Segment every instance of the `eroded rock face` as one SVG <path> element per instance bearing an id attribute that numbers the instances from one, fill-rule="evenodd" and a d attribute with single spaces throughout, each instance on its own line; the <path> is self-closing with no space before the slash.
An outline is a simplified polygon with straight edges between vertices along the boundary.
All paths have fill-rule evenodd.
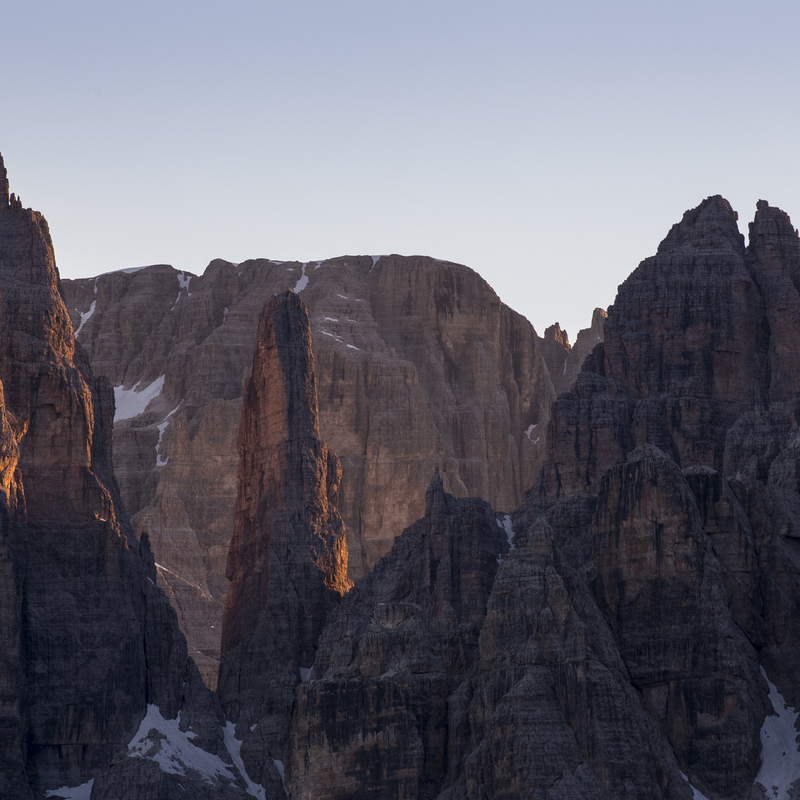
<path id="1" fill-rule="evenodd" d="M 241 408 L 241 387 L 250 370 L 258 316 L 267 298 L 288 288 L 298 288 L 309 308 L 317 377 L 321 436 L 341 458 L 342 479 L 337 502 L 346 527 L 350 578 L 362 576 L 390 548 L 395 537 L 424 512 L 423 495 L 433 468 L 439 463 L 445 488 L 458 496 L 482 496 L 504 511 L 514 507 L 538 474 L 553 391 L 534 330 L 526 320 L 502 304 L 487 284 L 469 268 L 420 257 L 342 257 L 308 264 L 254 260 L 237 265 L 215 260 L 199 278 L 161 265 L 64 283 L 65 295 L 81 343 L 88 352 L 95 372 L 109 377 L 117 389 L 118 415 L 114 433 L 115 463 L 123 497 L 136 531 L 150 532 L 162 585 L 176 609 L 192 653 L 209 685 L 214 685 L 219 657 L 219 638 L 227 585 L 225 566 L 233 525 L 236 490 L 236 444 Z"/>
<path id="2" fill-rule="evenodd" d="M 761 202 L 745 249 L 731 206 L 717 196 L 693 209 L 621 288 L 605 324 L 605 343 L 593 348 L 572 390 L 557 399 L 547 434 L 548 456 L 537 486 L 513 514 L 513 550 L 492 539 L 489 508 L 476 545 L 474 519 L 452 498 L 436 503 L 447 523 L 430 514 L 406 532 L 370 575 L 347 596 L 324 633 L 309 683 L 301 686 L 292 728 L 289 785 L 300 796 L 344 796 L 473 798 L 496 797 L 688 798 L 694 795 L 688 780 L 708 798 L 752 798 L 774 791 L 760 774 L 764 715 L 773 714 L 764 673 L 792 707 L 798 704 L 797 610 L 800 585 L 796 548 L 800 506 L 798 491 L 798 414 L 791 376 L 799 242 L 785 214 Z M 477 577 L 471 591 L 480 607 L 466 625 L 454 600 L 438 607 L 439 584 L 454 573 Z M 498 553 L 498 567 L 477 572 L 471 565 L 484 550 Z M 424 537 L 446 530 L 445 546 L 435 551 Z M 437 658 L 444 640 L 459 659 Z M 452 646 L 466 635 L 478 647 Z M 370 749 L 362 759 L 357 742 Z"/>
<path id="3" fill-rule="evenodd" d="M 585 361 L 596 345 L 603 342 L 605 321 L 608 315 L 603 309 L 595 308 L 590 327 L 579 330 L 574 346 L 570 345 L 567 332 L 557 323 L 545 329 L 541 347 L 549 371 L 556 395 L 568 391 L 573 385 Z"/>
<path id="4" fill-rule="evenodd" d="M 537 509 L 512 519 L 499 517 L 483 500 L 459 500 L 445 493 L 437 473 L 428 491 L 426 516 L 408 529 L 372 572 L 347 595 L 324 632 L 309 681 L 300 686 L 293 722 L 287 781 L 293 797 L 435 798 L 534 797 L 575 798 L 688 798 L 692 795 L 670 748 L 631 685 L 613 633 L 581 575 L 560 550 L 558 541 L 583 541 L 582 556 L 589 562 L 593 502 L 586 497 L 552 513 L 554 525 Z"/>
<path id="5" fill-rule="evenodd" d="M 146 769 L 158 768 L 155 760 L 127 758 L 130 744 L 150 704 L 172 721 L 182 712 L 185 726 L 194 724 L 200 754 L 223 752 L 220 710 L 190 660 L 170 604 L 155 584 L 155 572 L 146 539 L 139 545 L 120 499 L 111 464 L 112 388 L 106 379 L 95 379 L 75 335 L 61 296 L 50 235 L 45 218 L 0 194 L 0 577 L 0 717 L 0 793 L 4 797 L 42 797 L 51 790 L 96 782 L 95 799 L 138 795 Z M 177 797 L 179 780 L 203 798 L 202 777 L 175 766 L 174 775 L 163 775 L 159 797 Z M 243 780 L 231 765 L 226 777 L 210 781 L 224 798 L 244 797 Z M 155 740 L 151 757 L 160 750 Z"/>
<path id="6" fill-rule="evenodd" d="M 736 225 L 736 215 L 722 198 L 712 197 L 684 216 L 660 246 L 656 256 L 645 261 L 621 287 L 605 325 L 605 342 L 586 364 L 572 391 L 557 400 L 548 434 L 548 456 L 537 493 L 541 503 L 583 491 L 599 498 L 593 533 L 599 550 L 594 559 L 596 598 L 614 628 L 631 679 L 692 781 L 710 797 L 748 797 L 759 766 L 759 732 L 767 704 L 759 664 L 791 705 L 798 694 L 796 600 L 799 590 L 794 538 L 799 501 L 795 471 L 796 425 L 792 357 L 800 244 L 786 214 L 760 201 L 747 249 Z M 643 458 L 642 446 L 659 448 Z"/>
<path id="7" fill-rule="evenodd" d="M 347 553 L 343 524 L 335 505 L 341 472 L 337 456 L 319 439 L 317 393 L 308 312 L 301 297 L 289 290 L 266 302 L 259 323 L 251 377 L 245 382 L 239 442 L 239 464 L 236 521 L 228 562 L 229 590 L 223 623 L 219 692 L 224 708 L 244 740 L 244 757 L 250 773 L 275 794 L 282 793 L 281 778 L 272 760 L 284 761 L 296 686 L 314 661 L 318 640 L 330 612 L 352 584 L 347 575 Z"/>

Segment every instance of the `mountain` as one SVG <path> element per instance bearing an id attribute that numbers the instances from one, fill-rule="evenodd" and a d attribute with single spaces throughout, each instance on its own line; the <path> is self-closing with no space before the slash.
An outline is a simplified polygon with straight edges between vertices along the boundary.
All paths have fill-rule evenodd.
<path id="1" fill-rule="evenodd" d="M 603 309 L 595 308 L 590 327 L 579 331 L 574 346 L 570 345 L 568 335 L 557 322 L 545 329 L 541 347 L 556 394 L 559 395 L 569 390 L 576 380 L 584 361 L 591 353 L 595 346 L 603 341 L 605 321 L 608 315 Z"/>
<path id="2" fill-rule="evenodd" d="M 247 780 L 235 765 L 236 745 L 215 696 L 203 684 L 168 601 L 155 583 L 156 572 L 146 535 L 137 541 L 120 496 L 112 466 L 111 440 L 114 399 L 111 383 L 94 375 L 76 338 L 62 298 L 47 221 L 8 193 L 6 171 L 0 157 L 0 576 L 0 796 L 6 798 L 91 797 L 95 800 L 193 797 L 200 800 L 244 798 Z"/>
<path id="3" fill-rule="evenodd" d="M 235 526 L 228 562 L 229 590 L 223 622 L 219 696 L 229 718 L 236 723 L 248 772 L 276 796 L 282 795 L 282 765 L 285 759 L 296 688 L 314 662 L 318 640 L 330 613 L 352 585 L 347 575 L 347 554 L 343 523 L 335 504 L 342 471 L 337 456 L 320 440 L 316 383 L 308 311 L 300 296 L 289 290 L 267 300 L 260 318 L 251 376 L 245 384 L 239 441 L 239 475 Z"/>
<path id="4" fill-rule="evenodd" d="M 175 607 L 192 654 L 209 686 L 215 685 L 220 652 L 220 634 L 228 583 L 224 570 L 234 524 L 241 387 L 249 375 L 259 315 L 265 302 L 275 293 L 295 288 L 309 308 L 316 374 L 321 438 L 337 453 L 343 470 L 337 505 L 346 527 L 350 579 L 356 580 L 370 570 L 404 528 L 424 513 L 424 493 L 434 467 L 439 464 L 445 488 L 457 496 L 480 495 L 499 509 L 512 510 L 535 480 L 543 457 L 543 436 L 554 394 L 537 335 L 526 320 L 501 303 L 489 286 L 469 268 L 424 257 L 362 256 L 307 263 L 255 260 L 237 264 L 214 260 L 199 278 L 163 265 L 122 271 L 62 284 L 79 341 L 86 350 L 95 373 L 108 376 L 116 388 L 117 412 L 114 430 L 114 458 L 122 495 L 137 534 L 149 532 L 161 584 Z"/>
<path id="5" fill-rule="evenodd" d="M 797 654 L 800 584 L 797 541 L 800 512 L 795 338 L 800 318 L 800 241 L 786 214 L 760 201 L 747 248 L 729 203 L 713 196 L 688 213 L 621 287 L 605 324 L 605 341 L 592 350 L 571 390 L 556 399 L 548 426 L 546 460 L 536 485 L 509 517 L 483 503 L 449 496 L 437 475 L 430 484 L 425 517 L 399 536 L 392 550 L 344 598 L 323 632 L 309 680 L 298 689 L 285 779 L 293 797 L 434 798 L 708 798 L 712 800 L 795 796 L 800 778 L 796 724 L 800 685 Z"/>

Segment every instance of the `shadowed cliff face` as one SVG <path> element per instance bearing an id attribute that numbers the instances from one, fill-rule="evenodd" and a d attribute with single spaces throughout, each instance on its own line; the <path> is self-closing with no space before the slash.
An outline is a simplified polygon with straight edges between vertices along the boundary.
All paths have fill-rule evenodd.
<path id="1" fill-rule="evenodd" d="M 693 784 L 710 799 L 763 797 L 773 781 L 760 771 L 762 759 L 795 757 L 791 744 L 772 754 L 773 740 L 761 736 L 765 716 L 773 713 L 762 670 L 792 707 L 800 702 L 797 615 L 800 603 L 797 544 L 800 528 L 798 407 L 792 378 L 800 243 L 785 214 L 761 202 L 746 249 L 729 204 L 715 196 L 688 213 L 622 287 L 605 323 L 605 343 L 594 347 L 572 389 L 557 399 L 547 434 L 547 458 L 537 487 L 513 514 L 513 550 L 475 523 L 479 510 L 430 489 L 441 501 L 401 537 L 368 578 L 347 595 L 323 634 L 310 681 L 299 688 L 287 781 L 297 796 L 394 797 L 691 798 Z M 478 607 L 466 626 L 451 576 L 468 575 Z M 481 571 L 471 566 L 483 547 L 496 549 L 498 568 Z M 430 545 L 443 530 L 445 547 Z"/>
<path id="2" fill-rule="evenodd" d="M 270 299 L 264 306 L 259 324 L 251 377 L 245 382 L 239 442 L 240 457 L 236 520 L 228 563 L 230 585 L 223 624 L 219 693 L 227 714 L 245 739 L 244 754 L 251 773 L 267 786 L 281 787 L 271 759 L 284 760 L 295 689 L 303 671 L 313 663 L 319 638 L 329 613 L 352 584 L 347 576 L 347 553 L 343 524 L 336 508 L 336 494 L 342 473 L 337 457 L 319 438 L 316 383 L 307 308 L 297 293 L 287 291 Z"/>
<path id="3" fill-rule="evenodd" d="M 605 343 L 594 351 L 572 391 L 557 400 L 548 432 L 548 453 L 537 494 L 541 504 L 582 491 L 598 496 L 599 504 L 593 527 L 595 546 L 593 592 L 614 630 L 633 683 L 693 782 L 711 797 L 747 797 L 759 766 L 765 687 L 757 669 L 759 662 L 791 706 L 797 702 L 799 685 L 797 613 L 800 590 L 795 538 L 798 524 L 796 377 L 800 242 L 786 215 L 760 201 L 746 249 L 731 208 L 722 198 L 712 197 L 684 215 L 651 258 L 644 261 L 621 287 L 605 326 Z"/>
<path id="4" fill-rule="evenodd" d="M 61 296 L 47 223 L 42 216 L 7 197 L 4 167 L 0 158 L 0 796 L 12 798 L 43 797 L 49 789 L 78 786 L 94 780 L 94 799 L 162 797 L 171 800 L 190 790 L 199 798 L 243 796 L 232 771 L 204 787 L 199 775 L 184 773 L 167 775 L 153 758 L 162 750 L 155 739 L 148 757 L 128 759 L 128 747 L 149 706 L 158 707 L 167 720 L 183 714 L 184 724 L 194 724 L 198 743 L 222 751 L 221 713 L 190 660 L 174 614 L 162 592 L 155 587 L 155 570 L 147 545 L 137 543 L 120 499 L 111 464 L 112 386 L 104 379 L 95 379 L 75 336 Z"/>

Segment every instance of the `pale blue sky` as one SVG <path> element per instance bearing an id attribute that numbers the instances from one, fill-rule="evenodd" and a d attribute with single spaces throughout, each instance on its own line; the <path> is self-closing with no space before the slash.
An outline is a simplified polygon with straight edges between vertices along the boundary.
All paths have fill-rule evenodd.
<path id="1" fill-rule="evenodd" d="M 0 14 L 3 48 L 0 142 L 14 192 L 48 216 L 62 276 L 79 277 L 130 266 L 164 262 L 197 273 L 215 256 L 237 261 L 252 257 L 308 260 L 354 253 L 422 253 L 467 264 L 483 275 L 505 302 L 528 317 L 539 332 L 557 318 L 573 334 L 588 323 L 593 307 L 612 303 L 617 286 L 658 243 L 683 212 L 710 194 L 723 193 L 740 213 L 744 231 L 760 197 L 782 207 L 800 223 L 800 2 L 758 2 L 473 2 L 469 0 L 285 2 L 130 2 L 43 0 L 35 3 L 3 3 Z"/>

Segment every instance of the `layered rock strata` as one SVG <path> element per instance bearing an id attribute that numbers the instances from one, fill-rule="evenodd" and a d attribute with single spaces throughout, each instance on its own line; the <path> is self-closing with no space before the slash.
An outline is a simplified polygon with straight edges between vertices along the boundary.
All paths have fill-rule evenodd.
<path id="1" fill-rule="evenodd" d="M 799 516 L 797 402 L 792 377 L 800 242 L 786 215 L 761 201 L 746 249 L 729 204 L 714 196 L 689 213 L 622 286 L 605 324 L 605 343 L 594 347 L 571 391 L 557 398 L 547 436 L 548 455 L 537 486 L 507 521 L 510 546 L 490 532 L 493 513 L 479 502 L 449 499 L 436 479 L 430 490 L 426 518 L 405 532 L 371 574 L 346 596 L 323 635 L 310 679 L 298 692 L 287 781 L 294 796 L 376 797 L 708 798 L 712 800 L 795 796 L 800 763 L 793 722 L 798 705 L 797 626 L 800 591 L 796 545 Z M 473 604 L 464 606 L 460 576 L 466 579 Z"/>
<path id="2" fill-rule="evenodd" d="M 294 705 L 294 691 L 314 661 L 318 640 L 330 612 L 352 584 L 348 577 L 344 527 L 335 503 L 342 472 L 337 456 L 320 440 L 315 373 L 308 314 L 304 301 L 291 290 L 271 298 L 264 307 L 259 324 L 251 376 L 245 383 L 239 441 L 239 469 L 235 527 L 228 562 L 228 577 L 231 582 L 223 623 L 219 694 L 228 716 L 237 723 L 237 732 L 244 739 L 243 756 L 251 775 L 278 797 L 282 794 L 282 775 L 276 766 L 286 759 L 289 725 Z"/>
<path id="3" fill-rule="evenodd" d="M 259 313 L 267 298 L 290 287 L 301 293 L 309 308 L 318 385 L 321 436 L 341 458 L 342 474 L 338 505 L 346 526 L 350 577 L 355 579 L 371 568 L 404 528 L 424 513 L 424 491 L 434 466 L 439 463 L 445 487 L 458 496 L 479 495 L 505 511 L 514 507 L 538 474 L 550 404 L 554 395 L 535 332 L 526 320 L 502 304 L 488 285 L 469 268 L 422 257 L 347 257 L 308 263 L 255 260 L 237 264 L 216 260 L 198 277 L 160 265 L 63 283 L 78 340 L 88 351 L 95 372 L 110 377 L 118 397 L 113 449 L 122 493 L 136 531 L 150 531 L 161 584 L 176 608 L 192 654 L 210 685 L 214 685 L 219 657 L 219 638 L 227 585 L 225 566 L 233 525 L 236 490 L 236 440 L 241 410 L 241 383 L 249 373 Z"/>
<path id="4" fill-rule="evenodd" d="M 578 376 L 585 360 L 590 354 L 596 345 L 603 342 L 605 321 L 608 315 L 603 309 L 596 308 L 593 313 L 591 326 L 579 331 L 574 346 L 570 344 L 567 332 L 557 323 L 545 329 L 541 346 L 541 350 L 546 362 L 556 395 L 560 395 L 571 388 Z"/>
<path id="5" fill-rule="evenodd" d="M 797 604 L 800 593 L 793 536 L 800 518 L 794 466 L 796 431 L 794 367 L 795 329 L 800 242 L 786 214 L 760 201 L 747 248 L 737 228 L 735 213 L 723 199 L 714 196 L 686 214 L 661 244 L 656 256 L 646 260 L 621 287 L 605 326 L 605 343 L 594 351 L 570 394 L 557 399 L 548 435 L 548 456 L 538 492 L 541 500 L 587 492 L 602 498 L 595 529 L 602 547 L 595 586 L 599 602 L 618 630 L 631 679 L 692 779 L 710 797 L 746 797 L 757 774 L 761 749 L 759 734 L 767 704 L 759 664 L 790 705 L 797 703 Z M 620 471 L 644 445 L 654 446 L 639 488 L 623 491 Z"/>
<path id="6" fill-rule="evenodd" d="M 124 796 L 128 798 L 177 798 L 189 790 L 197 798 L 242 798 L 245 784 L 224 747 L 221 711 L 190 660 L 170 604 L 155 584 L 155 572 L 146 537 L 139 544 L 121 502 L 111 463 L 111 427 L 114 399 L 109 381 L 95 378 L 75 335 L 60 292 L 52 244 L 45 218 L 12 202 L 5 192 L 0 198 L 0 644 L 0 796 L 19 798 L 71 796 L 78 786 L 95 800 Z M 138 757 L 131 748 L 149 709 L 197 739 L 189 747 L 196 759 L 167 755 L 164 735 L 154 736 Z M 203 775 L 195 767 L 215 758 L 221 766 L 213 775 Z M 0 159 L 0 184 L 5 184 L 5 170 Z M 153 731 L 145 725 L 143 740 Z"/>
<path id="7" fill-rule="evenodd" d="M 592 518 L 592 502 L 563 505 L 550 521 L 538 510 L 500 518 L 484 501 L 457 499 L 445 493 L 438 473 L 428 489 L 426 515 L 399 538 L 391 552 L 347 595 L 323 635 L 309 681 L 299 688 L 286 778 L 292 797 L 431 798 L 537 797 L 560 798 L 691 798 L 691 791 L 668 744 L 631 684 L 614 635 L 582 577 L 556 545 L 562 536 L 582 535 L 586 547 Z"/>

